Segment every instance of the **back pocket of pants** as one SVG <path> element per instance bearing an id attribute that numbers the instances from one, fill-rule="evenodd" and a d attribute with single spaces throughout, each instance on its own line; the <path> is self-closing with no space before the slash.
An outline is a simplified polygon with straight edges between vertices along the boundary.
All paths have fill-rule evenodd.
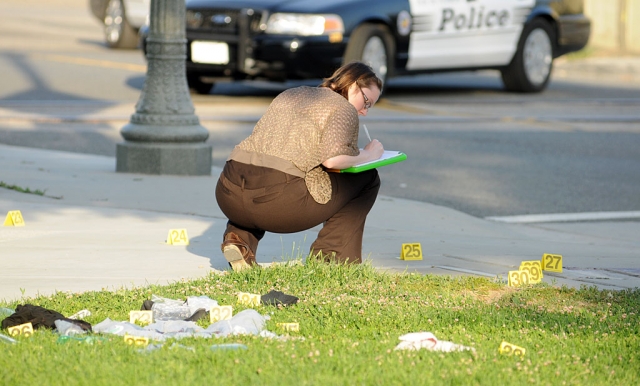
<path id="1" fill-rule="evenodd" d="M 265 203 L 270 202 L 282 196 L 286 184 L 282 184 L 274 185 L 264 188 L 264 193 L 258 196 L 254 197 L 252 201 L 257 204 Z"/>

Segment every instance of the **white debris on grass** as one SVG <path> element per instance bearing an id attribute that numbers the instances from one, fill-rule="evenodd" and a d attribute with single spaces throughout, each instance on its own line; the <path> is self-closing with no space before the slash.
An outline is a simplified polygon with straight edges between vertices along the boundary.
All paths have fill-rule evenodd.
<path id="1" fill-rule="evenodd" d="M 222 320 L 212 324 L 205 329 L 199 326 L 194 322 L 182 321 L 183 320 L 160 321 L 153 323 L 143 327 L 127 322 L 112 321 L 109 317 L 92 328 L 95 333 L 113 334 L 121 336 L 128 335 L 135 337 L 145 337 L 152 340 L 161 341 L 171 338 L 178 339 L 189 337 L 216 338 L 237 335 L 256 335 L 270 338 L 279 337 L 265 329 L 266 321 L 271 317 L 261 315 L 256 311 L 252 309 L 247 309 L 238 313 L 229 320 Z"/>
<path id="2" fill-rule="evenodd" d="M 401 341 L 395 348 L 394 350 L 419 350 L 423 348 L 433 351 L 445 352 L 464 351 L 468 350 L 475 352 L 474 348 L 469 347 L 447 341 L 439 341 L 432 332 L 416 332 L 406 334 L 399 337 Z"/>

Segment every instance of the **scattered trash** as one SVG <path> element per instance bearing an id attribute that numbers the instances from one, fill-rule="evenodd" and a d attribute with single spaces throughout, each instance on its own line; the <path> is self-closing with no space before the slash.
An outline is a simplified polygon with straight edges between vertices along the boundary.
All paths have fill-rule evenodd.
<path id="1" fill-rule="evenodd" d="M 191 321 L 195 322 L 201 319 L 203 319 L 207 317 L 208 313 L 205 308 L 200 308 L 196 310 L 189 318 L 185 319 L 185 321 Z"/>
<path id="2" fill-rule="evenodd" d="M 291 295 L 284 294 L 283 292 L 273 290 L 262 296 L 260 300 L 263 305 L 282 305 L 284 306 L 296 304 L 300 299 L 296 297 Z"/>
<path id="3" fill-rule="evenodd" d="M 216 344 L 211 346 L 210 349 L 214 351 L 229 350 L 239 350 L 237 349 L 247 350 L 248 348 L 246 345 L 242 344 L 235 343 L 231 343 L 229 344 Z"/>
<path id="4" fill-rule="evenodd" d="M 68 317 L 68 319 L 72 319 L 75 320 L 79 319 L 83 319 L 89 316 L 91 316 L 91 312 L 88 310 L 84 309 Z"/>
<path id="5" fill-rule="evenodd" d="M 75 337 L 77 336 L 69 336 L 63 335 L 58 337 L 57 342 L 58 343 L 62 344 L 67 343 L 73 341 L 77 342 L 81 342 L 92 345 L 96 342 L 102 343 L 101 342 L 107 341 L 107 339 L 103 337 L 94 336 L 88 335 L 90 336 Z"/>
<path id="6" fill-rule="evenodd" d="M 417 332 L 403 335 L 398 338 L 402 341 L 393 350 L 419 350 L 423 348 L 433 351 L 448 352 L 469 350 L 475 352 L 475 348 L 468 347 L 450 342 L 446 341 L 440 341 L 430 332 Z"/>
<path id="7" fill-rule="evenodd" d="M 28 322 L 32 322 L 33 330 L 44 327 L 51 329 L 56 328 L 55 323 L 56 320 L 64 320 L 76 324 L 82 329 L 91 332 L 91 324 L 85 321 L 66 318 L 59 312 L 30 304 L 23 305 L 18 305 L 14 313 L 2 321 L 1 325 L 3 329 L 24 324 Z"/>
<path id="8" fill-rule="evenodd" d="M 197 297 L 193 296 L 187 297 L 187 304 L 190 308 L 192 315 L 199 309 L 204 308 L 208 313 L 211 309 L 211 308 L 219 305 L 217 301 L 212 299 L 205 295 Z"/>
<path id="9" fill-rule="evenodd" d="M 3 334 L 0 334 L 0 340 L 4 341 L 11 344 L 17 344 L 18 342 L 18 341 L 10 337 Z"/>
<path id="10" fill-rule="evenodd" d="M 174 343 L 168 348 L 172 350 L 175 349 L 183 349 L 194 352 L 196 351 L 194 347 L 182 345 L 177 343 Z"/>
<path id="11" fill-rule="evenodd" d="M 176 338 L 180 338 L 188 336 L 204 336 L 200 334 L 206 331 L 205 329 L 199 326 L 194 322 L 190 321 L 174 320 L 169 321 L 158 321 L 145 327 L 147 329 L 157 332 L 166 336 L 172 336 Z"/>
<path id="12" fill-rule="evenodd" d="M 11 309 L 3 307 L 1 308 L 0 309 L 0 318 L 4 318 L 12 315 L 15 311 Z"/>
<path id="13" fill-rule="evenodd" d="M 163 346 L 163 344 L 148 344 L 145 348 L 139 349 L 136 351 L 143 353 L 147 353 L 155 351 L 161 349 Z"/>
<path id="14" fill-rule="evenodd" d="M 192 315 L 190 308 L 185 301 L 170 299 L 152 295 L 152 299 L 153 304 L 151 308 L 153 312 L 153 321 L 179 320 L 184 320 L 188 318 Z"/>
<path id="15" fill-rule="evenodd" d="M 154 303 L 152 300 L 145 300 L 142 305 L 141 310 L 145 310 L 149 311 L 152 310 L 152 307 Z"/>
<path id="16" fill-rule="evenodd" d="M 129 335 L 133 337 L 145 337 L 152 340 L 161 341 L 171 338 L 178 339 L 189 337 L 216 338 L 232 335 L 249 334 L 262 336 L 261 334 L 264 330 L 268 316 L 263 316 L 253 309 L 247 309 L 237 314 L 229 320 L 222 320 L 210 325 L 207 329 L 198 326 L 195 322 L 178 320 L 166 321 L 158 321 L 144 327 L 139 326 L 128 322 L 121 322 L 113 321 L 108 318 L 93 327 L 94 333 L 102 333 L 120 335 L 120 336 Z M 270 338 L 278 336 L 269 332 Z"/>
<path id="17" fill-rule="evenodd" d="M 162 348 L 165 345 L 162 343 L 158 344 L 149 344 L 143 349 L 139 349 L 136 351 L 143 353 L 147 353 L 155 351 Z M 175 349 L 184 349 L 189 351 L 196 352 L 195 348 L 193 347 L 183 345 L 175 343 L 174 343 L 168 348 L 172 350 Z"/>
<path id="18" fill-rule="evenodd" d="M 82 310 L 67 318 L 59 312 L 30 304 L 17 306 L 15 311 L 8 308 L 0 308 L 0 316 L 6 316 L 2 323 L 2 329 L 16 328 L 23 325 L 28 320 L 34 320 L 30 331 L 44 327 L 56 330 L 59 335 L 58 342 L 65 343 L 73 340 L 92 344 L 93 342 L 107 339 L 88 335 L 82 336 L 89 332 L 123 336 L 126 342 L 140 346 L 145 345 L 144 351 L 152 351 L 158 349 L 163 344 L 148 344 L 152 341 L 162 341 L 168 339 L 179 339 L 187 337 L 217 338 L 235 335 L 254 335 L 271 339 L 280 337 L 275 333 L 265 330 L 266 322 L 270 317 L 264 316 L 252 309 L 243 310 L 228 319 L 215 322 L 205 329 L 194 322 L 207 316 L 213 308 L 219 308 L 218 302 L 206 296 L 190 296 L 186 301 L 170 299 L 152 295 L 151 299 L 144 302 L 141 311 L 134 312 L 152 311 L 153 323 L 143 327 L 131 322 L 121 321 L 114 321 L 108 318 L 94 326 L 82 320 L 92 314 L 89 310 Z M 256 295 L 264 305 L 291 305 L 298 302 L 299 298 L 277 291 L 271 291 L 263 296 Z M 11 344 L 19 343 L 10 336 L 0 334 L 0 339 Z M 214 345 L 212 349 L 229 349 L 234 345 Z M 192 350 L 192 348 L 175 344 L 171 347 L 179 347 Z M 244 344 L 234 348 L 247 349 Z"/>
<path id="19" fill-rule="evenodd" d="M 234 315 L 231 319 L 219 321 L 209 326 L 206 330 L 211 332 L 217 337 L 232 335 L 258 335 L 264 328 L 269 317 L 260 315 L 258 312 L 252 309 L 246 309 Z"/>
<path id="20" fill-rule="evenodd" d="M 86 330 L 84 330 L 76 324 L 60 319 L 54 321 L 56 328 L 57 332 L 61 335 L 65 336 L 78 335 L 86 334 Z"/>
<path id="21" fill-rule="evenodd" d="M 128 322 L 122 322 L 114 321 L 109 318 L 107 318 L 93 327 L 94 333 L 101 333 L 117 335 L 123 336 L 128 333 L 133 333 L 140 334 L 143 332 L 150 334 L 153 332 L 144 330 L 142 327 Z"/>
<path id="22" fill-rule="evenodd" d="M 161 297 L 156 295 L 152 295 L 152 300 L 144 300 L 141 310 L 149 310 L 153 311 L 153 320 L 158 321 L 177 320 L 196 321 L 206 317 L 211 308 L 217 306 L 218 302 L 205 295 L 201 296 L 194 296 L 188 297 L 186 301 L 172 299 Z"/>

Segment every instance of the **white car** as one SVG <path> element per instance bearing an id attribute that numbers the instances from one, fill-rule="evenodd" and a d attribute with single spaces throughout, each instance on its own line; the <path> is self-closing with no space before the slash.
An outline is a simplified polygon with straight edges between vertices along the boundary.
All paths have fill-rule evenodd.
<path id="1" fill-rule="evenodd" d="M 134 48 L 138 47 L 139 41 L 138 32 L 141 27 L 148 23 L 149 12 L 150 8 L 150 0 L 89 0 L 90 8 L 93 14 L 104 26 L 105 43 L 112 48 Z"/>

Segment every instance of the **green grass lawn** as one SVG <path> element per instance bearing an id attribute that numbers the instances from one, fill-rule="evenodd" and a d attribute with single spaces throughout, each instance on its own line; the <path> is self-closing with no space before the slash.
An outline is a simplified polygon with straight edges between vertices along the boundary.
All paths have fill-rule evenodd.
<path id="1" fill-rule="evenodd" d="M 251 336 L 239 336 L 221 339 L 182 339 L 176 348 L 168 341 L 157 351 L 141 352 L 139 347 L 125 345 L 122 337 L 105 335 L 106 339 L 90 344 L 75 341 L 57 343 L 57 333 L 41 330 L 13 345 L 1 342 L 0 366 L 3 385 L 206 385 L 282 384 L 287 385 L 474 385 L 524 384 L 557 385 L 636 385 L 640 380 L 639 327 L 640 291 L 601 291 L 594 288 L 571 289 L 555 287 L 545 284 L 515 289 L 485 278 L 383 274 L 367 265 L 347 267 L 309 262 L 305 265 L 256 269 L 247 272 L 218 275 L 161 286 L 82 293 L 59 293 L 0 305 L 14 308 L 18 304 L 31 303 L 69 315 L 87 308 L 93 313 L 86 321 L 96 324 L 108 317 L 114 320 L 128 320 L 128 311 L 140 309 L 141 304 L 153 294 L 175 299 L 206 294 L 223 305 L 232 303 L 235 313 L 245 308 L 236 304 L 237 292 L 264 294 L 273 289 L 299 297 L 298 305 L 282 308 L 267 306 L 255 307 L 260 313 L 270 315 L 267 330 L 292 337 L 286 341 Z M 475 352 L 393 351 L 401 334 L 430 330 L 440 339 L 475 347 Z M 501 355 L 497 350 L 503 340 L 525 348 L 525 357 Z M 222 343 L 243 343 L 248 350 L 212 351 L 210 346 Z M 283 333 L 276 324 L 283 322 L 299 322 L 300 332 Z M 202 320 L 199 324 L 206 328 L 208 321 Z"/>

